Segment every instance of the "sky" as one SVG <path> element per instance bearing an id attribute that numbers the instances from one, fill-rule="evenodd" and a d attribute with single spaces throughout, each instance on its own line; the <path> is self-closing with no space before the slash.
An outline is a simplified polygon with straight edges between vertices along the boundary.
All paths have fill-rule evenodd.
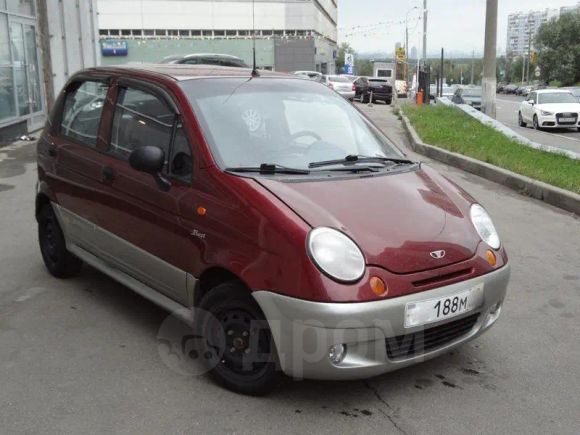
<path id="1" fill-rule="evenodd" d="M 405 43 L 405 18 L 408 11 L 415 6 L 422 7 L 423 0 L 338 0 L 338 12 L 339 42 L 349 42 L 358 53 L 380 52 L 385 53 L 393 53 L 396 42 Z M 474 49 L 476 56 L 483 54 L 486 0 L 427 0 L 428 17 L 427 44 L 428 55 L 436 55 L 443 46 L 449 54 L 460 55 L 470 55 Z M 498 0 L 498 31 L 497 44 L 499 53 L 505 53 L 508 14 L 514 12 L 555 8 L 577 4 L 579 0 Z M 409 47 L 415 46 L 420 50 L 422 23 L 419 19 L 421 12 L 417 8 L 408 13 L 409 37 Z"/>

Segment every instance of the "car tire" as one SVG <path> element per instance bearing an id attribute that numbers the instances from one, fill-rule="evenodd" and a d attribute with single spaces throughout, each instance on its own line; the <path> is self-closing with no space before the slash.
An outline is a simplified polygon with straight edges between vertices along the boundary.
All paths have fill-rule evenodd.
<path id="1" fill-rule="evenodd" d="M 385 104 L 390 105 L 392 103 L 392 99 L 386 99 L 385 102 Z"/>
<path id="2" fill-rule="evenodd" d="M 367 93 L 367 95 L 363 95 L 362 98 L 361 102 L 365 104 L 369 103 L 370 99 L 370 97 Z"/>
<path id="3" fill-rule="evenodd" d="M 533 120 L 533 128 L 536 130 L 540 131 L 541 129 L 541 127 L 539 125 L 537 115 L 534 115 Z"/>
<path id="4" fill-rule="evenodd" d="M 518 112 L 518 123 L 520 127 L 526 127 L 527 125 L 527 123 L 523 121 L 523 118 L 521 112 Z"/>
<path id="5" fill-rule="evenodd" d="M 239 283 L 230 282 L 219 285 L 203 296 L 197 308 L 194 326 L 196 335 L 200 336 L 199 345 L 201 358 L 213 379 L 219 384 L 235 392 L 247 395 L 258 396 L 265 395 L 277 386 L 281 378 L 281 373 L 278 367 L 275 345 L 267 322 L 259 307 L 245 287 Z M 248 363 L 252 367 L 248 370 Z"/>
<path id="6" fill-rule="evenodd" d="M 56 216 L 51 206 L 47 204 L 43 206 L 38 215 L 38 237 L 41 253 L 46 267 L 50 274 L 58 278 L 67 278 L 78 274 L 82 267 L 83 262 L 67 250 L 64 236 Z"/>

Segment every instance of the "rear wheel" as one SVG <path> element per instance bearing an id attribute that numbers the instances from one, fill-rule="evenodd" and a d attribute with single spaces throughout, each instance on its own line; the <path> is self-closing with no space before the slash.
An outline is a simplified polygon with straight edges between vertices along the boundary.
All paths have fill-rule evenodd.
<path id="1" fill-rule="evenodd" d="M 271 391 L 277 384 L 280 378 L 280 374 L 277 368 L 275 347 L 269 327 L 259 307 L 248 292 L 242 285 L 234 283 L 225 283 L 216 287 L 203 297 L 196 312 L 195 332 L 202 337 L 200 353 L 211 375 L 218 383 L 229 389 L 239 393 L 250 395 L 264 395 Z"/>
<path id="2" fill-rule="evenodd" d="M 519 112 L 518 115 L 518 123 L 520 127 L 526 127 L 527 125 L 523 120 L 523 118 L 521 112 Z"/>
<path id="3" fill-rule="evenodd" d="M 78 274 L 82 266 L 82 261 L 67 250 L 64 236 L 55 214 L 51 206 L 47 204 L 41 210 L 38 217 L 38 234 L 40 249 L 45 265 L 50 273 L 57 278 L 66 278 Z"/>

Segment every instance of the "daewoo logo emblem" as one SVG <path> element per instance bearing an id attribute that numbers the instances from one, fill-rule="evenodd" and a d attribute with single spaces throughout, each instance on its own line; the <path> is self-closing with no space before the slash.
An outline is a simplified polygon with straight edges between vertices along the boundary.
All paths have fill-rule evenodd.
<path id="1" fill-rule="evenodd" d="M 431 257 L 432 257 L 435 259 L 442 259 L 445 255 L 446 254 L 445 250 L 437 250 L 439 251 L 434 251 L 430 252 Z"/>

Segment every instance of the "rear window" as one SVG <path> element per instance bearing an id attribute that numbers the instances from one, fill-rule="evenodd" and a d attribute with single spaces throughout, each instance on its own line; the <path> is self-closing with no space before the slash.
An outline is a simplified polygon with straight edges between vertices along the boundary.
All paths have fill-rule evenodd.
<path id="1" fill-rule="evenodd" d="M 91 81 L 73 83 L 67 90 L 61 120 L 60 131 L 61 135 L 84 145 L 92 147 L 96 147 L 101 115 L 106 97 L 109 87 L 108 83 Z"/>

